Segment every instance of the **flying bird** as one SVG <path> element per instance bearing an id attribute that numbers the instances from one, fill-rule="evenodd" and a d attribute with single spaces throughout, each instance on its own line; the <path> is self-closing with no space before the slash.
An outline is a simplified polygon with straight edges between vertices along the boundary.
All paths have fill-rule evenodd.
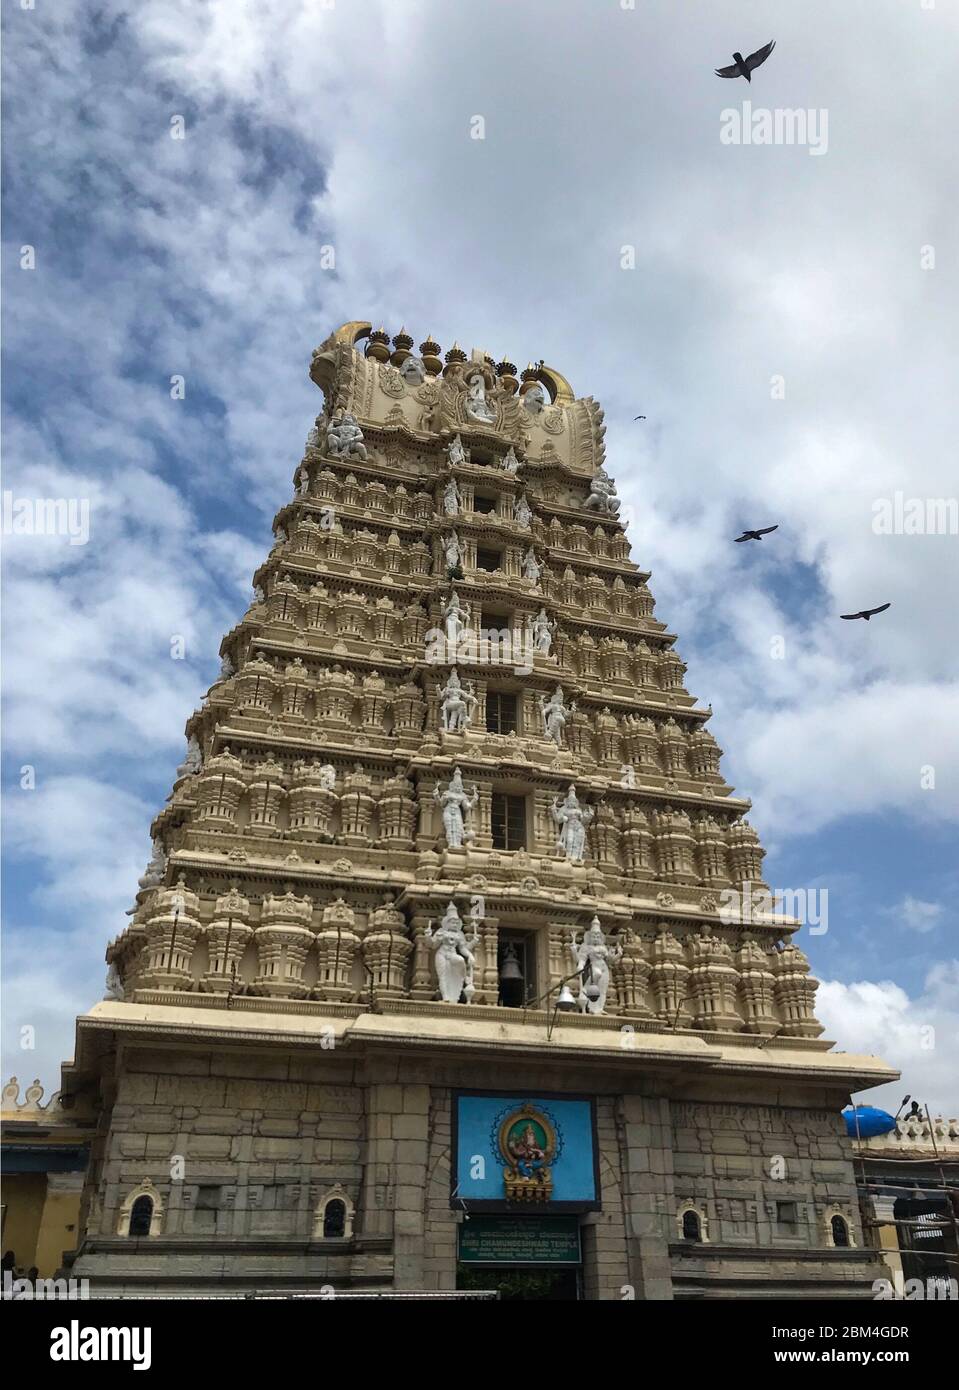
<path id="1" fill-rule="evenodd" d="M 887 610 L 891 607 L 891 603 L 887 602 L 881 606 L 871 609 L 848 614 L 840 615 L 840 617 L 846 620 L 862 619 L 869 621 L 872 616 Z"/>
<path id="2" fill-rule="evenodd" d="M 636 417 L 634 417 L 634 422 L 640 420 L 645 420 L 647 417 L 644 415 L 639 415 Z"/>
<path id="3" fill-rule="evenodd" d="M 760 541 L 763 535 L 771 533 L 778 529 L 778 524 L 765 528 L 761 528 L 753 530 L 745 529 L 742 535 L 734 539 L 738 543 L 750 540 Z"/>
<path id="4" fill-rule="evenodd" d="M 715 70 L 716 74 L 722 78 L 733 79 L 741 76 L 751 83 L 751 72 L 767 60 L 775 46 L 775 39 L 744 59 L 740 52 L 734 52 L 733 56 L 736 61 L 731 65 Z"/>

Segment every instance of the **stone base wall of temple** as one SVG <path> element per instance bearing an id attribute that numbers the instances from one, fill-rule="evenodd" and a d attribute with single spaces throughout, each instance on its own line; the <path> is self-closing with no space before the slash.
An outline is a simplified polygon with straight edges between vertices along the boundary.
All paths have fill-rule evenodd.
<path id="1" fill-rule="evenodd" d="M 863 1249 L 850 1150 L 833 1096 L 811 1087 L 751 1084 L 748 1100 L 725 1098 L 719 1077 L 707 1088 L 668 1078 L 624 1078 L 624 1071 L 539 1060 L 461 1059 L 330 1050 L 243 1049 L 125 1046 L 111 1088 L 115 1098 L 100 1127 L 107 1139 L 88 1176 L 86 1235 L 70 1273 L 91 1278 L 93 1295 L 126 1295 L 370 1290 L 455 1290 L 459 1227 L 476 1215 L 450 1205 L 454 1091 L 458 1088 L 522 1095 L 595 1096 L 601 1210 L 580 1213 L 582 1255 L 580 1294 L 588 1299 L 871 1297 L 871 1280 L 880 1277 L 874 1253 Z M 833 1244 L 835 1216 L 845 1222 L 849 1247 Z"/>

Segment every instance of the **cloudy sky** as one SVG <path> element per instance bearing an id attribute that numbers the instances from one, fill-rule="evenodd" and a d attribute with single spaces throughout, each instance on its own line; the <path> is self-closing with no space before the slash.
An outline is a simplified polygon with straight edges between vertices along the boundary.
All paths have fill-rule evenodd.
<path id="1" fill-rule="evenodd" d="M 475 7 L 428 0 L 218 0 L 88 4 L 5 6 L 5 487 L 16 498 L 89 499 L 90 537 L 5 535 L 5 1073 L 57 1085 L 57 1061 L 72 1052 L 72 1018 L 101 995 L 104 944 L 121 930 L 149 851 L 148 827 L 184 754 L 183 723 L 214 677 L 220 636 L 239 618 L 321 398 L 307 376 L 311 350 L 339 322 L 361 318 L 525 362 L 542 357 L 606 407 L 608 463 L 628 506 L 634 559 L 652 570 L 658 615 L 680 634 L 690 689 L 713 708 L 727 777 L 753 801 L 772 887 L 828 894 L 828 932 L 800 938 L 823 982 L 818 1013 L 841 1049 L 876 1051 L 903 1069 L 903 1082 L 871 1097 L 894 1106 L 906 1091 L 956 1115 L 959 693 L 956 671 L 957 535 L 876 533 L 877 503 L 956 497 L 956 8 L 955 0 L 635 0 L 497 0 Z M 807 144 L 722 143 L 745 100 L 761 111 L 810 110 Z M 712 69 L 775 38 L 778 47 L 750 84 L 719 80 Z M 741 526 L 781 525 L 762 544 L 732 545 Z M 837 614 L 892 601 L 870 624 L 841 622 Z"/>

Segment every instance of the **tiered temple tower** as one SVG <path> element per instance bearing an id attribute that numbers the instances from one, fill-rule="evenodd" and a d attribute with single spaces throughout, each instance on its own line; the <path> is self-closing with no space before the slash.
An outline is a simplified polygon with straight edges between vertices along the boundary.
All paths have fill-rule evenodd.
<path id="1" fill-rule="evenodd" d="M 684 688 L 684 665 L 630 551 L 614 483 L 604 469 L 603 411 L 555 371 L 437 345 L 352 322 L 314 352 L 310 375 L 325 396 L 246 613 L 221 644 L 222 672 L 187 725 L 188 755 L 153 829 L 154 849 L 129 925 L 108 949 L 108 998 L 78 1022 L 77 1060 L 63 1072 L 65 1088 L 99 1093 L 102 1119 L 88 1179 L 78 1271 L 108 1289 L 370 1287 L 437 1290 L 495 1285 L 498 1269 L 531 1264 L 557 1270 L 571 1298 L 672 1298 L 780 1286 L 785 1297 L 863 1292 L 877 1275 L 860 1236 L 850 1154 L 838 1113 L 849 1092 L 893 1075 L 877 1060 L 832 1053 L 813 1012 L 816 985 L 789 921 L 764 898 L 761 845 L 721 772 L 706 710 Z M 836 1247 L 837 1213 L 849 1239 Z"/>

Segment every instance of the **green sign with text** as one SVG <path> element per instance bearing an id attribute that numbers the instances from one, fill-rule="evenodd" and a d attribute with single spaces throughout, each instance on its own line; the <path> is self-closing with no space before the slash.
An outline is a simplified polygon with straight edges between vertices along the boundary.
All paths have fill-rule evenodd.
<path id="1" fill-rule="evenodd" d="M 527 1217 L 495 1216 L 475 1216 L 459 1226 L 459 1259 L 461 1263 L 480 1264 L 579 1264 L 581 1260 L 578 1220 L 575 1216 L 535 1216 Z"/>

